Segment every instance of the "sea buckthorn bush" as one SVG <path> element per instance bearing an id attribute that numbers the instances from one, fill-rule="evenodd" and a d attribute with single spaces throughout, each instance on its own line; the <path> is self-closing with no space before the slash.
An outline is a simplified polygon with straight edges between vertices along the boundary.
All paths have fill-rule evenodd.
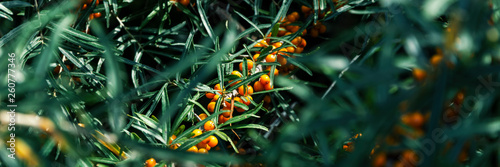
<path id="1" fill-rule="evenodd" d="M 0 90 L 0 166 L 252 166 L 499 166 L 499 91 L 500 87 L 499 0 L 433 0 L 411 1 L 387 0 L 259 0 L 227 1 L 173 0 L 146 1 L 132 0 L 10 0 L 0 2 L 0 64 L 2 68 Z M 14 114 L 11 105 L 16 105 Z"/>

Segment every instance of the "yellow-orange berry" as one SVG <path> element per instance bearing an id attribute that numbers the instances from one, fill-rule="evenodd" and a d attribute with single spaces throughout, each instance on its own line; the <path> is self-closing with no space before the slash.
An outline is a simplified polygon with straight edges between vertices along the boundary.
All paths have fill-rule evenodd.
<path id="1" fill-rule="evenodd" d="M 214 147 L 217 146 L 218 142 L 218 139 L 214 136 L 209 136 L 209 140 L 208 144 L 210 147 Z"/>
<path id="2" fill-rule="evenodd" d="M 244 90 L 244 86 L 240 86 L 238 89 L 238 93 L 243 96 L 246 96 L 250 94 L 253 94 L 253 88 L 249 85 L 248 84 L 246 91 Z"/>
<path id="3" fill-rule="evenodd" d="M 307 43 L 305 39 L 303 39 L 299 45 L 299 47 L 303 47 L 302 48 L 306 47 Z"/>
<path id="4" fill-rule="evenodd" d="M 203 113 L 199 115 L 199 118 L 202 120 L 206 119 L 208 116 L 204 113 Z"/>
<path id="5" fill-rule="evenodd" d="M 243 100 L 244 98 L 243 103 L 248 106 L 249 104 L 250 106 L 251 102 L 250 100 L 252 100 L 252 98 L 249 94 L 248 96 L 243 96 Z"/>
<path id="6" fill-rule="evenodd" d="M 192 131 L 192 138 L 193 138 L 202 134 L 202 131 L 200 129 L 196 129 Z"/>
<path id="7" fill-rule="evenodd" d="M 253 68 L 254 62 L 252 60 L 248 59 L 247 60 L 247 69 L 250 70 Z M 241 71 L 243 71 L 243 63 L 242 61 L 239 65 L 240 72 Z"/>
<path id="8" fill-rule="evenodd" d="M 209 93 L 209 92 L 205 94 L 206 97 L 210 99 L 213 99 L 215 95 L 214 93 Z"/>
<path id="9" fill-rule="evenodd" d="M 103 15 L 99 12 L 95 13 L 93 13 L 94 18 L 99 18 Z"/>
<path id="10" fill-rule="evenodd" d="M 275 62 L 276 60 L 276 55 L 272 54 L 268 54 L 270 55 L 267 55 L 265 59 L 267 63 L 268 62 Z"/>
<path id="11" fill-rule="evenodd" d="M 305 48 L 299 47 L 298 47 L 295 49 L 295 53 L 302 53 L 304 49 Z"/>
<path id="12" fill-rule="evenodd" d="M 204 128 L 206 131 L 210 131 L 214 129 L 215 129 L 215 125 L 213 121 L 207 121 L 206 123 L 205 121 Z"/>
<path id="13" fill-rule="evenodd" d="M 304 5 L 302 5 L 301 8 L 302 13 L 307 14 L 309 14 L 312 10 L 312 9 Z"/>
<path id="14" fill-rule="evenodd" d="M 187 151 L 190 152 L 196 152 L 194 153 L 198 152 L 198 148 L 195 146 L 190 147 Z"/>
<path id="15" fill-rule="evenodd" d="M 299 13 L 297 12 L 292 12 L 290 15 L 294 16 L 297 21 L 300 17 Z"/>
<path id="16" fill-rule="evenodd" d="M 288 15 L 287 18 L 287 20 L 291 22 L 295 22 L 296 20 L 296 18 L 292 15 Z"/>
<path id="17" fill-rule="evenodd" d="M 254 54 L 253 57 L 254 60 L 257 60 L 260 55 L 261 54 Z"/>
<path id="18" fill-rule="evenodd" d="M 262 85 L 260 81 L 256 81 L 254 84 L 253 88 L 255 89 L 253 90 L 257 92 L 258 91 L 263 91 L 264 90 L 264 86 L 263 83 Z"/>
<path id="19" fill-rule="evenodd" d="M 413 74 L 414 78 L 418 81 L 422 81 L 424 80 L 426 76 L 426 72 L 423 70 L 418 68 L 414 68 L 413 70 Z"/>
<path id="20" fill-rule="evenodd" d="M 199 150 L 198 148 L 198 153 L 202 153 L 205 154 L 209 152 L 204 148 L 200 148 Z"/>
<path id="21" fill-rule="evenodd" d="M 169 144 L 171 144 L 173 140 L 177 139 L 176 138 L 176 135 L 172 135 L 169 139 Z"/>
<path id="22" fill-rule="evenodd" d="M 267 85 L 264 85 L 265 90 L 271 90 L 275 87 L 274 86 L 270 84 L 265 84 Z"/>
<path id="23" fill-rule="evenodd" d="M 207 107 L 208 111 L 210 112 L 214 112 L 215 108 L 216 102 L 210 102 Z"/>
<path id="24" fill-rule="evenodd" d="M 225 117 L 230 117 L 230 112 L 224 112 L 220 115 L 223 115 Z"/>
<path id="25" fill-rule="evenodd" d="M 271 83 L 270 82 L 270 77 L 266 74 L 262 75 L 261 75 L 259 80 L 263 86 L 264 85 Z"/>
<path id="26" fill-rule="evenodd" d="M 442 61 L 443 57 L 442 55 L 437 54 L 435 55 L 431 58 L 430 62 L 432 66 L 437 67 L 441 61 Z"/>
<path id="27" fill-rule="evenodd" d="M 190 1 L 191 0 L 179 0 L 178 2 L 184 6 L 185 6 L 189 5 Z"/>
<path id="28" fill-rule="evenodd" d="M 154 167 L 157 163 L 155 159 L 153 158 L 149 158 L 151 159 L 146 160 L 145 165 L 145 167 Z"/>
<path id="29" fill-rule="evenodd" d="M 277 60 L 280 64 L 281 65 L 283 66 L 287 64 L 287 58 L 286 60 L 283 56 L 279 55 L 277 56 Z"/>

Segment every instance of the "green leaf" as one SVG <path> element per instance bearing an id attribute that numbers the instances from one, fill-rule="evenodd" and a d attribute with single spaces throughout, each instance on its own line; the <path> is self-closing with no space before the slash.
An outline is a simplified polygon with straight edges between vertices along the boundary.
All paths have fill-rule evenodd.
<path id="1" fill-rule="evenodd" d="M 210 24 L 203 8 L 202 9 L 202 4 L 203 4 L 201 0 L 197 0 L 196 6 L 197 6 L 198 11 L 200 15 L 201 20 L 209 36 L 212 40 L 215 45 L 216 43 L 216 38 L 211 26 L 210 25 Z"/>
<path id="2" fill-rule="evenodd" d="M 252 129 L 260 129 L 266 131 L 270 130 L 266 127 L 258 124 L 244 124 L 242 125 L 238 125 L 228 126 L 224 128 L 219 129 L 221 130 L 236 129 L 245 129 L 243 128 Z"/>
<path id="3" fill-rule="evenodd" d="M 242 14 L 235 10 L 234 12 L 237 14 L 246 21 L 253 27 L 264 37 L 265 37 L 265 36 L 259 28 L 251 21 Z"/>

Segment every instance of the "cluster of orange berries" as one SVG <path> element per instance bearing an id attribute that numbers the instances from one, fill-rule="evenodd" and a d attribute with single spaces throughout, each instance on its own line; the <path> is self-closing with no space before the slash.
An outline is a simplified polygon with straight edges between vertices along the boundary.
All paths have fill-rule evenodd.
<path id="1" fill-rule="evenodd" d="M 208 153 L 208 152 L 211 148 L 216 147 L 218 143 L 218 139 L 214 136 L 212 135 L 199 142 L 198 144 L 191 147 L 187 150 L 188 152 L 203 153 Z M 169 140 L 170 148 L 172 149 L 176 149 L 182 145 L 178 143 L 172 145 L 172 141 L 176 139 L 176 135 L 172 135 Z M 214 129 L 215 125 L 212 121 L 207 121 L 204 125 L 205 131 L 209 131 Z M 203 131 L 199 129 L 194 129 L 191 134 L 191 138 L 194 138 L 203 134 Z"/>
<path id="2" fill-rule="evenodd" d="M 90 6 L 92 4 L 93 0 L 84 0 L 84 4 L 83 4 L 81 9 L 84 10 L 88 8 L 88 6 Z M 99 18 L 103 15 L 99 12 L 94 13 L 90 14 L 88 19 L 91 20 L 93 20 L 95 18 Z M 95 6 L 100 5 L 98 4 L 102 3 L 102 0 L 95 0 Z"/>
<path id="3" fill-rule="evenodd" d="M 271 41 L 269 39 L 261 40 L 253 47 L 262 48 L 272 47 L 272 52 L 264 57 L 261 61 L 266 62 L 272 63 L 273 62 L 277 62 L 281 64 L 274 69 L 274 75 L 279 75 L 281 71 L 283 75 L 287 75 L 289 71 L 291 71 L 296 68 L 293 64 L 289 63 L 285 57 L 294 58 L 295 56 L 286 53 L 303 53 L 304 48 L 307 44 L 306 40 L 299 36 L 295 38 L 290 42 L 295 46 L 282 47 L 284 42 L 281 41 L 272 43 L 271 45 L 267 44 Z M 256 51 L 256 54 L 253 55 L 253 60 L 258 61 L 261 53 L 260 51 Z M 265 69 L 271 71 L 271 66 L 267 66 Z M 291 32 L 286 32 L 285 35 L 291 35 Z M 281 47 L 283 48 L 276 51 L 276 49 Z M 268 75 L 271 75 L 269 71 Z M 265 86 L 265 84 L 262 85 Z M 249 62 L 251 61 L 246 61 Z"/>
<path id="4" fill-rule="evenodd" d="M 252 87 L 248 85 L 246 90 L 244 90 L 244 86 L 243 85 L 238 88 L 238 90 L 239 96 L 234 96 L 234 101 L 237 102 L 241 103 L 247 106 L 251 104 L 251 100 L 253 100 L 254 99 L 250 96 L 253 92 L 253 88 Z M 216 101 L 220 98 L 218 97 L 223 96 L 223 91 L 220 84 L 216 84 L 213 89 L 217 91 L 216 93 L 207 93 L 205 94 L 207 98 L 212 99 L 207 106 L 207 110 L 212 113 L 215 111 L 216 105 Z M 220 124 L 224 123 L 230 119 L 231 117 L 231 105 L 229 97 L 224 97 L 223 99 L 223 103 L 221 103 L 221 111 L 223 111 L 223 113 L 219 115 L 218 122 Z M 244 112 L 246 110 L 240 107 L 236 106 L 235 106 L 236 111 L 240 112 Z M 207 115 L 203 113 L 199 115 L 199 116 L 201 120 L 206 119 Z M 241 77 L 241 73 L 237 71 L 233 71 L 232 74 Z M 234 84 L 241 82 L 239 81 L 236 82 L 232 84 L 234 87 Z M 230 83 L 232 82 L 231 80 Z"/>
<path id="5" fill-rule="evenodd" d="M 455 64 L 451 61 L 449 59 L 445 59 L 444 55 L 441 49 L 437 48 L 436 50 L 436 54 L 435 54 L 430 58 L 429 63 L 432 67 L 432 68 L 436 69 L 440 64 L 444 62 L 447 68 L 452 69 L 454 68 Z M 413 68 L 412 74 L 416 81 L 423 82 L 427 77 L 427 71 L 421 68 Z"/>

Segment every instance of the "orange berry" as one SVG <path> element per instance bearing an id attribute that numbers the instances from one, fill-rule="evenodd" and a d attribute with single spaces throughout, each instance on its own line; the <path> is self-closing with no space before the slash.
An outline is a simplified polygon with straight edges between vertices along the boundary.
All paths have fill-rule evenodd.
<path id="1" fill-rule="evenodd" d="M 454 103 L 457 104 L 462 104 L 464 100 L 464 91 L 459 91 L 455 96 L 453 100 Z"/>
<path id="2" fill-rule="evenodd" d="M 224 112 L 221 114 L 225 117 L 230 117 L 230 112 Z"/>
<path id="3" fill-rule="evenodd" d="M 263 86 L 264 85 L 271 83 L 270 82 L 270 77 L 268 75 L 264 74 L 265 75 L 261 75 L 259 80 Z"/>
<path id="4" fill-rule="evenodd" d="M 264 85 L 265 90 L 272 90 L 274 86 L 270 84 L 265 84 L 267 85 Z"/>
<path id="5" fill-rule="evenodd" d="M 214 112 L 215 108 L 216 102 L 213 102 L 213 101 L 209 103 L 207 107 L 208 111 L 210 112 Z"/>
<path id="6" fill-rule="evenodd" d="M 202 148 L 206 148 L 208 146 L 207 143 L 206 143 L 202 141 L 203 142 L 201 142 L 196 145 L 199 149 Z"/>
<path id="7" fill-rule="evenodd" d="M 288 21 L 293 22 L 297 21 L 296 20 L 296 19 L 293 15 L 289 15 L 286 17 Z"/>
<path id="8" fill-rule="evenodd" d="M 304 5 L 302 5 L 301 8 L 302 13 L 306 14 L 310 13 L 312 9 Z"/>
<path id="9" fill-rule="evenodd" d="M 149 158 L 151 159 L 146 160 L 145 165 L 145 167 L 154 167 L 157 163 L 155 159 L 153 158 Z"/>
<path id="10" fill-rule="evenodd" d="M 192 138 L 193 138 L 202 134 L 202 131 L 200 129 L 196 129 L 192 131 Z"/>
<path id="11" fill-rule="evenodd" d="M 305 39 L 303 39 L 300 44 L 299 47 L 303 47 L 302 48 L 306 47 L 307 43 Z"/>
<path id="12" fill-rule="evenodd" d="M 88 7 L 87 4 L 83 4 L 82 9 L 83 10 L 84 10 Z"/>
<path id="13" fill-rule="evenodd" d="M 272 44 L 274 47 L 278 48 L 282 46 L 282 42 L 276 42 Z"/>
<path id="14" fill-rule="evenodd" d="M 419 112 L 416 112 L 410 115 L 409 125 L 415 128 L 419 128 L 422 127 L 425 121 L 425 119 L 423 115 Z"/>
<path id="15" fill-rule="evenodd" d="M 283 66 L 287 64 L 287 58 L 286 60 L 283 56 L 279 55 L 277 57 L 277 61 Z"/>
<path id="16" fill-rule="evenodd" d="M 263 91 L 264 90 L 264 86 L 260 81 L 256 81 L 254 84 L 254 86 L 253 86 L 255 91 L 257 92 L 258 91 Z"/>
<path id="17" fill-rule="evenodd" d="M 426 72 L 423 70 L 418 68 L 414 68 L 413 70 L 413 74 L 414 78 L 418 81 L 422 81 L 424 80 L 426 76 Z"/>
<path id="18" fill-rule="evenodd" d="M 200 148 L 198 151 L 198 153 L 200 153 L 205 154 L 209 152 L 204 148 Z"/>
<path id="19" fill-rule="evenodd" d="M 242 74 L 238 71 L 233 71 L 232 70 L 231 75 L 235 75 L 239 77 L 242 77 Z"/>
<path id="20" fill-rule="evenodd" d="M 323 34 L 324 33 L 325 33 L 327 29 L 325 25 L 321 25 L 319 29 L 319 33 Z"/>
<path id="21" fill-rule="evenodd" d="M 214 90 L 222 90 L 220 84 L 216 84 L 214 87 Z"/>
<path id="22" fill-rule="evenodd" d="M 249 85 L 248 84 L 247 89 L 248 90 L 244 91 L 244 86 L 240 86 L 238 89 L 238 93 L 243 96 L 246 96 L 250 94 L 253 94 L 253 88 Z"/>
<path id="23" fill-rule="evenodd" d="M 443 57 L 442 55 L 437 54 L 435 55 L 431 58 L 430 62 L 432 66 L 437 67 L 441 61 L 442 61 Z"/>
<path id="24" fill-rule="evenodd" d="M 304 29 L 301 35 L 302 36 L 306 35 L 307 33 L 307 29 Z"/>
<path id="25" fill-rule="evenodd" d="M 268 45 L 268 44 L 267 40 L 260 40 L 260 43 L 265 47 L 269 46 Z M 270 37 L 270 34 L 267 36 Z"/>
<path id="26" fill-rule="evenodd" d="M 292 12 L 290 15 L 294 16 L 296 20 L 297 18 L 297 21 L 300 17 L 299 13 L 297 12 Z"/>
<path id="27" fill-rule="evenodd" d="M 210 140 L 210 136 L 208 137 L 201 142 L 207 144 L 208 144 Z"/>
<path id="28" fill-rule="evenodd" d="M 252 60 L 248 59 L 247 60 L 247 69 L 250 70 L 253 68 L 254 62 Z M 239 65 L 240 72 L 241 71 L 243 71 L 243 63 L 242 61 Z"/>
<path id="29" fill-rule="evenodd" d="M 103 15 L 99 12 L 95 13 L 93 13 L 94 18 L 99 18 Z"/>
<path id="30" fill-rule="evenodd" d="M 265 59 L 267 63 L 268 62 L 275 62 L 276 60 L 276 55 L 272 54 L 268 54 L 270 55 L 267 55 Z"/>
<path id="31" fill-rule="evenodd" d="M 204 113 L 203 113 L 199 115 L 199 118 L 202 120 L 206 119 L 208 116 Z"/>
<path id="32" fill-rule="evenodd" d="M 220 95 L 219 94 L 215 94 L 211 101 L 214 102 L 215 102 L 219 99 Z"/>
<path id="33" fill-rule="evenodd" d="M 270 103 L 271 101 L 271 97 L 268 95 L 267 94 L 264 98 L 264 102 L 266 103 Z"/>
<path id="34" fill-rule="evenodd" d="M 249 104 L 250 106 L 251 102 L 250 100 L 253 98 L 249 95 L 247 96 L 243 96 L 243 99 L 247 101 L 243 101 L 244 104 L 248 106 Z"/>
<path id="35" fill-rule="evenodd" d="M 213 99 L 215 95 L 214 93 L 206 93 L 206 97 L 210 99 Z"/>
<path id="36" fill-rule="evenodd" d="M 274 70 L 274 74 L 275 76 L 279 74 L 279 71 L 276 67 Z M 270 66 L 265 69 L 270 71 L 269 72 L 267 75 L 270 75 L 271 70 L 271 66 Z"/>
<path id="37" fill-rule="evenodd" d="M 300 44 L 302 39 L 299 37 L 294 38 L 291 42 L 293 42 L 291 43 L 297 46 Z"/>
<path id="38" fill-rule="evenodd" d="M 195 146 L 193 146 L 186 151 L 188 152 L 196 152 L 194 153 L 198 152 L 198 148 Z"/>
<path id="39" fill-rule="evenodd" d="M 219 119 L 218 120 L 219 124 L 220 124 L 224 123 L 230 119 L 229 117 L 226 117 L 222 115 L 219 115 Z"/>
<path id="40" fill-rule="evenodd" d="M 295 33 L 301 28 L 298 26 L 293 26 L 290 31 L 293 33 Z"/>
<path id="41" fill-rule="evenodd" d="M 185 6 L 189 5 L 190 1 L 191 0 L 179 0 L 179 4 L 180 3 L 184 6 Z"/>
<path id="42" fill-rule="evenodd" d="M 261 54 L 254 54 L 253 57 L 254 61 L 256 61 L 260 55 Z"/>
<path id="43" fill-rule="evenodd" d="M 93 20 L 94 19 L 94 15 L 92 14 L 90 14 L 88 18 L 89 20 Z"/>
<path id="44" fill-rule="evenodd" d="M 215 125 L 213 121 L 207 121 L 206 123 L 205 121 L 204 128 L 206 131 L 210 131 L 214 129 L 215 129 Z"/>
<path id="45" fill-rule="evenodd" d="M 278 32 L 278 36 L 280 36 L 280 37 L 285 35 L 287 31 L 285 30 L 279 30 Z"/>
<path id="46" fill-rule="evenodd" d="M 291 46 L 290 46 L 286 48 L 287 50 L 287 52 L 292 53 L 296 52 L 295 51 L 295 48 Z"/>
<path id="47" fill-rule="evenodd" d="M 379 153 L 381 154 L 377 154 L 373 159 L 372 164 L 373 167 L 382 167 L 386 166 L 386 163 L 387 159 L 386 154 L 382 153 Z"/>
<path id="48" fill-rule="evenodd" d="M 237 96 L 238 97 L 234 97 L 234 101 L 236 102 L 240 102 L 243 103 L 242 99 L 241 98 Z"/>
<path id="49" fill-rule="evenodd" d="M 260 43 L 257 43 L 253 46 L 256 47 L 262 47 L 264 46 Z"/>
<path id="50" fill-rule="evenodd" d="M 304 49 L 305 48 L 299 47 L 298 47 L 295 49 L 295 53 L 302 53 Z"/>
<path id="51" fill-rule="evenodd" d="M 209 136 L 209 140 L 208 144 L 210 147 L 214 147 L 217 146 L 218 142 L 218 139 L 214 136 Z"/>
<path id="52" fill-rule="evenodd" d="M 319 36 L 319 31 L 316 29 L 311 29 L 310 32 L 311 37 L 315 38 Z"/>
<path id="53" fill-rule="evenodd" d="M 173 140 L 177 139 L 176 138 L 176 135 L 172 135 L 169 139 L 169 144 L 171 144 Z"/>

